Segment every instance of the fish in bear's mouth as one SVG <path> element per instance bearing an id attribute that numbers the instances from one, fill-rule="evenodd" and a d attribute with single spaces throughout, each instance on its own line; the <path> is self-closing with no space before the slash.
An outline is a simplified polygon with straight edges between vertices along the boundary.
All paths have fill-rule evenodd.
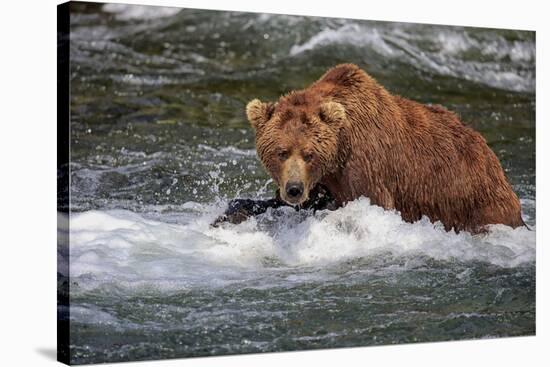
<path id="1" fill-rule="evenodd" d="M 318 210 L 336 210 L 338 207 L 333 196 L 324 185 L 318 184 L 309 192 L 309 198 L 302 203 L 295 205 L 290 204 L 283 200 L 280 195 L 279 189 L 277 190 L 275 198 L 267 200 L 235 199 L 230 202 L 226 211 L 215 220 L 211 225 L 217 227 L 226 221 L 235 224 L 241 223 L 250 217 L 264 213 L 270 208 L 278 208 L 284 206 L 289 206 L 299 210 L 313 210 L 314 212 Z"/>
<path id="2" fill-rule="evenodd" d="M 319 210 L 328 209 L 332 210 L 336 209 L 336 204 L 333 196 L 328 189 L 324 185 L 320 184 L 316 184 L 309 192 L 306 200 L 300 201 L 293 203 L 292 200 L 288 200 L 288 198 L 282 198 L 280 194 L 280 189 L 277 190 L 276 195 L 276 199 L 281 201 L 283 204 L 283 206 L 292 206 L 297 210 L 304 209 L 308 209 Z M 287 186 L 286 192 L 292 192 L 293 187 L 287 187 L 290 185 L 288 183 Z"/>

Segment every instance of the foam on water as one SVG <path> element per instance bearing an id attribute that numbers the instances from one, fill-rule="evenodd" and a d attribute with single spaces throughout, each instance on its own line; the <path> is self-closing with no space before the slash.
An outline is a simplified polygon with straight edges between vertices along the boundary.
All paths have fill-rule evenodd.
<path id="1" fill-rule="evenodd" d="M 220 206 L 191 205 L 194 211 L 181 216 L 178 223 L 167 223 L 128 211 L 91 211 L 72 215 L 70 222 L 70 277 L 79 284 L 79 289 L 88 290 L 109 286 L 123 291 L 170 291 L 201 287 L 217 287 L 269 277 L 270 281 L 259 282 L 258 286 L 277 286 L 277 274 L 288 270 L 327 269 L 347 261 L 378 256 L 383 254 L 411 259 L 427 257 L 437 260 L 460 261 L 481 261 L 504 267 L 515 267 L 535 260 L 535 232 L 522 228 L 513 229 L 502 225 L 493 225 L 489 234 L 474 236 L 468 233 L 445 232 L 440 224 L 433 225 L 427 218 L 413 224 L 404 222 L 398 214 L 370 204 L 368 199 L 361 198 L 336 211 L 308 215 L 296 212 L 290 208 L 270 212 L 237 225 L 226 224 L 219 229 L 208 226 L 221 210 Z M 299 271 L 280 280 L 284 282 L 301 283 L 323 275 L 317 272 Z"/>
<path id="2" fill-rule="evenodd" d="M 175 15 L 182 10 L 182 8 L 142 5 L 117 4 L 111 3 L 113 4 L 106 4 L 102 6 L 103 11 L 110 13 L 114 13 L 116 18 L 120 20 L 141 19 L 154 19 L 167 17 Z"/>
<path id="3" fill-rule="evenodd" d="M 347 22 L 337 28 L 325 28 L 303 43 L 293 45 L 289 52 L 290 56 L 296 56 L 304 52 L 331 45 L 351 45 L 365 49 L 367 59 L 373 52 L 388 59 L 399 60 L 419 69 L 437 74 L 459 78 L 506 90 L 529 92 L 533 92 L 535 88 L 535 75 L 524 66 L 533 62 L 535 58 L 535 43 L 517 40 L 509 41 L 500 36 L 489 39 L 476 39 L 469 35 L 467 31 L 458 28 L 454 30 L 439 30 L 431 32 L 419 32 L 414 25 L 395 24 L 390 26 L 380 27 L 367 26 L 356 23 Z M 471 59 L 471 54 L 479 54 L 486 60 L 480 61 Z"/>

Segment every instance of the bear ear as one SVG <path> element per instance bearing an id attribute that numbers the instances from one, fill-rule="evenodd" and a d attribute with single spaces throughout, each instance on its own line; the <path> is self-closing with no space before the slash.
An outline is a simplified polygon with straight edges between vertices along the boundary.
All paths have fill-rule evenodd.
<path id="1" fill-rule="evenodd" d="M 247 104 L 246 109 L 247 118 L 254 129 L 258 129 L 261 125 L 268 121 L 271 117 L 275 108 L 275 104 L 271 102 L 262 102 L 258 99 L 254 99 Z"/>
<path id="2" fill-rule="evenodd" d="M 333 125 L 337 126 L 343 124 L 346 118 L 346 114 L 345 109 L 343 105 L 339 103 L 330 101 L 332 102 L 326 102 L 322 104 L 321 103 L 319 115 L 322 120 L 329 125 Z"/>

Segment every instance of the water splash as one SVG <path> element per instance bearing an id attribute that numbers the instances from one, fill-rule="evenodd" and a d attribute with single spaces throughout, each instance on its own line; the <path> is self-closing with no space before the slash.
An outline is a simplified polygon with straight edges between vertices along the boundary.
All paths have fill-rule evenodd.
<path id="1" fill-rule="evenodd" d="M 119 289 L 144 291 L 153 289 L 169 291 L 200 287 L 218 287 L 254 279 L 269 279 L 261 286 L 279 286 L 286 283 L 286 279 L 273 280 L 274 274 L 290 269 L 329 268 L 345 262 L 387 256 L 409 260 L 429 258 L 436 260 L 466 262 L 484 262 L 503 267 L 521 266 L 535 261 L 535 232 L 522 228 L 513 229 L 502 225 L 493 225 L 488 235 L 446 232 L 440 224 L 431 224 L 427 218 L 413 224 L 404 222 L 399 214 L 370 204 L 368 199 L 361 198 L 334 212 L 321 212 L 314 215 L 296 212 L 291 208 L 283 208 L 249 220 L 239 225 L 228 225 L 215 229 L 208 225 L 223 208 L 218 205 L 201 205 L 193 202 L 193 212 L 184 214 L 174 224 L 148 219 L 141 215 L 127 211 L 93 211 L 72 215 L 70 228 L 71 240 L 70 269 L 72 279 L 78 282 L 80 288 L 87 290 L 115 285 Z M 308 281 L 307 272 L 301 275 L 301 281 Z M 396 265 L 390 260 L 387 266 Z"/>

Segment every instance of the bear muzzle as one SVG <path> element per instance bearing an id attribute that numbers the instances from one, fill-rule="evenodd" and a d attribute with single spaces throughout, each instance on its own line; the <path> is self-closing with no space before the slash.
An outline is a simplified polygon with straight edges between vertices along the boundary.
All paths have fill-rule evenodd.
<path id="1" fill-rule="evenodd" d="M 301 158 L 294 155 L 289 158 L 283 165 L 282 170 L 283 172 L 280 183 L 280 189 L 281 199 L 293 206 L 302 204 L 304 202 L 308 199 L 309 190 L 307 168 L 306 170 L 305 162 Z"/>
<path id="2" fill-rule="evenodd" d="M 304 184 L 301 182 L 288 182 L 285 186 L 285 190 L 287 199 L 292 203 L 297 204 L 300 202 L 304 193 Z"/>

